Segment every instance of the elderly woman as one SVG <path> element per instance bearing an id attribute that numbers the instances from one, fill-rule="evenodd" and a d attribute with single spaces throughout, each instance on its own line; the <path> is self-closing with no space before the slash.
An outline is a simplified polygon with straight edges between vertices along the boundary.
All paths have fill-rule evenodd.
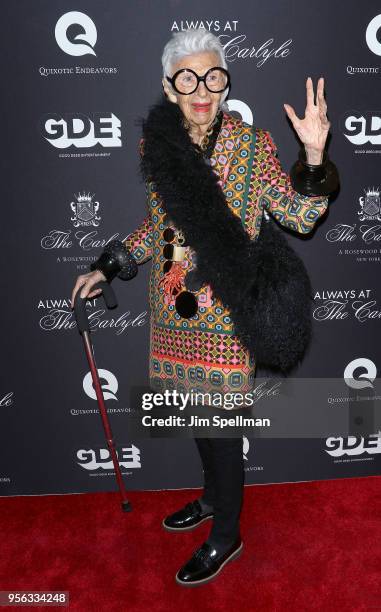
<path id="1" fill-rule="evenodd" d="M 91 267 L 92 272 L 79 276 L 73 290 L 72 301 L 80 288 L 82 297 L 95 297 L 102 289 L 92 289 L 101 279 L 111 281 L 116 275 L 126 279 L 134 274 L 132 266 L 153 259 L 148 296 L 151 310 L 149 370 L 151 388 L 157 390 L 243 392 L 253 390 L 256 358 L 244 343 L 245 334 L 237 335 L 237 329 L 242 329 L 240 310 L 248 275 L 244 257 L 247 249 L 258 237 L 268 212 L 280 225 L 302 234 L 309 233 L 328 207 L 327 194 L 310 195 L 314 177 L 319 175 L 320 189 L 326 178 L 323 161 L 327 159 L 324 148 L 330 124 L 327 120 L 323 78 L 318 80 L 316 105 L 311 78 L 306 81 L 307 103 L 304 119 L 298 118 L 291 106 L 285 104 L 284 108 L 304 146 L 304 166 L 309 172 L 309 189 L 297 190 L 289 175 L 282 170 L 273 139 L 268 131 L 247 124 L 228 113 L 224 104 L 230 88 L 230 78 L 223 50 L 218 38 L 202 28 L 173 34 L 165 47 L 162 58 L 164 97 L 151 111 L 143 126 L 143 138 L 141 142 L 142 169 L 147 182 L 148 211 L 140 226 L 122 242 L 114 241 Z M 181 585 L 198 585 L 213 579 L 227 562 L 237 557 L 242 548 L 239 520 L 242 502 L 244 478 L 242 438 L 195 438 L 204 469 L 204 494 L 163 519 L 163 528 L 175 532 L 190 531 L 208 519 L 213 519 L 209 537 L 175 575 Z"/>

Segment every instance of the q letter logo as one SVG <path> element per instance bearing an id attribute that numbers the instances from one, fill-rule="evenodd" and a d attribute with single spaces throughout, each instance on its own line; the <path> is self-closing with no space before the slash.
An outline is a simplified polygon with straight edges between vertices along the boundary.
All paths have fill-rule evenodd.
<path id="1" fill-rule="evenodd" d="M 97 31 L 94 22 L 84 13 L 76 11 L 71 11 L 61 16 L 56 25 L 55 30 L 55 36 L 58 46 L 66 53 L 73 56 L 80 56 L 88 54 L 96 56 L 96 54 L 93 48 L 97 40 Z M 67 34 L 69 27 L 77 24 L 83 28 L 83 33 L 77 34 L 73 40 L 82 40 L 86 44 L 76 43 L 69 40 Z"/>

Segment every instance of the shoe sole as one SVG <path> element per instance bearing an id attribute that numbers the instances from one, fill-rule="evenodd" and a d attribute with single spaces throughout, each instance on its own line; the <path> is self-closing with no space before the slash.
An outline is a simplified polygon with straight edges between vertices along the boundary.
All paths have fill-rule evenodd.
<path id="1" fill-rule="evenodd" d="M 195 524 L 187 527 L 178 528 L 174 527 L 170 527 L 166 525 L 164 521 L 165 519 L 162 521 L 162 525 L 165 530 L 175 532 L 180 532 L 191 531 L 197 528 L 200 524 L 209 519 L 213 519 L 213 516 L 207 516 Z"/>
<path id="2" fill-rule="evenodd" d="M 184 582 L 178 578 L 178 572 L 176 575 L 176 582 L 182 586 L 186 586 L 190 587 L 208 583 L 218 576 L 218 575 L 226 564 L 231 561 L 239 557 L 242 551 L 243 547 L 243 541 L 241 544 L 238 549 L 237 549 L 225 560 L 217 571 L 213 575 L 203 579 L 195 581 L 189 582 Z"/>

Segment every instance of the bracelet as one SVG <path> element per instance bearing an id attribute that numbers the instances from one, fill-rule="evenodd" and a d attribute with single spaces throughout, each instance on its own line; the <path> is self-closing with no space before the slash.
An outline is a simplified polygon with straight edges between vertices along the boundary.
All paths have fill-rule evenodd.
<path id="1" fill-rule="evenodd" d="M 290 178 L 293 189 L 302 195 L 306 195 L 311 197 L 316 196 L 327 196 L 336 191 L 339 185 L 339 178 L 337 168 L 330 160 L 326 151 L 324 150 L 321 164 L 315 165 L 307 163 L 306 158 L 306 152 L 303 147 L 299 152 L 299 158 L 292 167 L 290 171 Z"/>
<path id="2" fill-rule="evenodd" d="M 114 240 L 107 244 L 98 260 L 90 265 L 90 270 L 100 270 L 105 275 L 106 279 L 109 283 L 117 276 L 123 280 L 129 280 L 137 274 L 138 270 L 138 266 L 136 260 L 131 254 L 128 248 L 119 240 Z"/>

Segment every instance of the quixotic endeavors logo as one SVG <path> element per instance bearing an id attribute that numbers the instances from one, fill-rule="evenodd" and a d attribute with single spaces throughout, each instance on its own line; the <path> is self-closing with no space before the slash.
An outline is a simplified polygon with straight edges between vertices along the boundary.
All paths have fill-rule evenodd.
<path id="1" fill-rule="evenodd" d="M 99 226 L 99 222 L 101 217 L 96 215 L 100 205 L 98 201 L 93 201 L 94 194 L 90 195 L 90 193 L 86 194 L 84 193 L 75 196 L 76 202 L 71 201 L 70 206 L 74 214 L 74 216 L 70 219 L 73 223 L 74 227 L 85 226 Z"/>
<path id="2" fill-rule="evenodd" d="M 71 11 L 62 15 L 57 21 L 55 29 L 55 36 L 58 46 L 66 53 L 73 56 L 81 56 L 89 54 L 96 55 L 94 49 L 97 39 L 97 32 L 95 24 L 89 16 L 84 13 L 77 11 Z M 71 40 L 68 31 L 72 32 L 76 26 L 82 29 L 82 33 L 75 35 Z M 76 41 L 83 41 L 81 42 L 74 42 Z"/>
<path id="3" fill-rule="evenodd" d="M 370 50 L 376 55 L 381 56 L 381 45 L 380 38 L 378 34 L 381 28 L 381 14 L 376 16 L 372 19 L 368 25 L 366 32 L 366 42 Z"/>
<path id="4" fill-rule="evenodd" d="M 44 139 L 57 149 L 64 149 L 73 146 L 79 148 L 91 148 L 98 144 L 104 147 L 118 147 L 122 146 L 121 137 L 121 122 L 112 112 L 108 113 L 95 112 L 87 114 L 79 113 L 66 113 L 62 115 L 55 113 L 48 113 L 43 116 L 40 121 L 40 130 Z"/>
<path id="5" fill-rule="evenodd" d="M 113 464 L 109 449 L 104 448 L 100 448 L 98 449 L 81 449 L 77 451 L 77 463 L 83 468 L 88 471 L 103 470 L 113 470 Z M 121 447 L 116 449 L 119 465 L 124 468 L 140 468 L 141 464 L 140 449 L 133 444 L 128 447 Z"/>
<path id="6" fill-rule="evenodd" d="M 241 119 L 245 122 L 251 125 L 253 124 L 253 114 L 250 108 L 246 103 L 242 101 L 237 99 L 229 100 L 224 102 L 224 110 L 226 110 L 234 115 L 234 113 L 238 113 Z"/>
<path id="7" fill-rule="evenodd" d="M 367 358 L 363 357 L 352 360 L 346 367 L 344 371 L 344 379 L 346 384 L 350 387 L 354 389 L 374 388 L 373 382 L 376 378 L 377 374 L 377 368 L 374 362 Z"/>
<path id="8" fill-rule="evenodd" d="M 365 35 L 365 39 L 369 49 L 376 55 L 381 56 L 381 44 L 379 34 L 381 26 L 381 15 L 378 15 L 371 20 L 366 29 Z M 380 73 L 380 66 L 361 66 L 347 65 L 346 70 L 348 75 L 364 76 L 378 76 Z M 357 49 L 357 45 L 353 45 L 353 50 Z M 361 33 L 363 34 L 363 29 Z"/>
<path id="9" fill-rule="evenodd" d="M 245 436 L 243 436 L 243 456 L 244 460 L 248 460 L 247 454 L 248 454 L 250 446 L 248 438 Z"/>
<path id="10" fill-rule="evenodd" d="M 326 439 L 326 445 L 325 452 L 331 456 L 336 457 L 346 455 L 350 456 L 359 455 L 366 453 L 371 455 L 381 453 L 381 436 L 379 435 L 372 435 L 365 437 L 360 436 L 338 437 L 330 437 Z"/>
<path id="11" fill-rule="evenodd" d="M 101 384 L 104 399 L 106 400 L 110 399 L 118 401 L 116 395 L 118 388 L 118 382 L 116 376 L 107 370 L 98 368 L 98 374 Z M 95 400 L 97 399 L 96 394 L 93 383 L 91 372 L 88 372 L 83 380 L 83 388 L 87 396 Z M 106 383 L 102 383 L 102 379 L 106 381 Z"/>

